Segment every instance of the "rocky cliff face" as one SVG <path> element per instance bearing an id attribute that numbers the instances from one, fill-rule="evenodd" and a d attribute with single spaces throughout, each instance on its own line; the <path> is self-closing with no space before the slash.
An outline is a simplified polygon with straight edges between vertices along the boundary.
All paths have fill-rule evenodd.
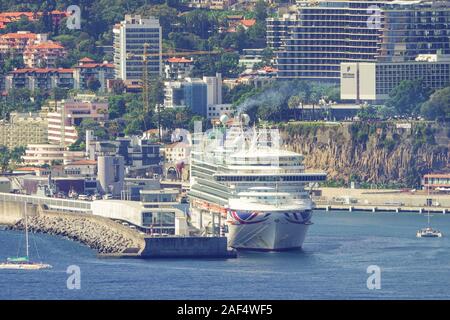
<path id="1" fill-rule="evenodd" d="M 392 123 L 357 123 L 353 124 L 341 124 L 328 126 L 311 124 L 290 124 L 284 127 L 282 133 L 283 143 L 287 144 L 288 149 L 301 153 L 305 156 L 305 163 L 306 169 L 318 169 L 327 171 L 330 179 L 341 180 L 345 182 L 354 181 L 369 183 L 389 184 L 393 183 L 408 186 L 417 186 L 423 174 L 431 172 L 450 172 L 450 125 L 425 124 L 414 123 L 410 128 L 402 128 Z"/>

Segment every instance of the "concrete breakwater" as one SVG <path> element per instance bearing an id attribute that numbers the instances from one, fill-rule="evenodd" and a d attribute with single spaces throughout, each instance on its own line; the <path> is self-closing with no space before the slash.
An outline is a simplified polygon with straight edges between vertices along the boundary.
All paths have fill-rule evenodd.
<path id="1" fill-rule="evenodd" d="M 57 212 L 41 212 L 36 215 L 28 217 L 28 226 L 30 231 L 60 236 L 82 243 L 102 254 L 129 253 L 137 254 L 144 249 L 145 245 L 144 238 L 135 231 L 131 230 L 113 221 L 100 217 L 78 214 L 72 214 Z M 15 230 L 23 230 L 25 226 L 24 220 L 22 219 L 7 228 Z"/>

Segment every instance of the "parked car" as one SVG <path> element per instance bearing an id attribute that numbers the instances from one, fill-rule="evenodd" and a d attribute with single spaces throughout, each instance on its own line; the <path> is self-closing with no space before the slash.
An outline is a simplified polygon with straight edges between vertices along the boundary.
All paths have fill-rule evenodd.
<path id="1" fill-rule="evenodd" d="M 109 193 L 107 195 L 106 193 L 103 197 L 104 201 L 105 200 L 113 199 L 113 195 Z"/>
<path id="2" fill-rule="evenodd" d="M 95 194 L 92 196 L 92 200 L 101 200 L 102 198 L 100 194 Z"/>
<path id="3" fill-rule="evenodd" d="M 91 197 L 88 195 L 82 194 L 78 196 L 78 200 L 82 200 L 87 201 L 91 200 Z"/>

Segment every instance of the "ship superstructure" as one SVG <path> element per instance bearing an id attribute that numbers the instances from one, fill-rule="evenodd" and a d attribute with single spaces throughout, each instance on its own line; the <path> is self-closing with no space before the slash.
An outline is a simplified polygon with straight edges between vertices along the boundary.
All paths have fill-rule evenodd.
<path id="1" fill-rule="evenodd" d="M 229 246 L 238 249 L 280 250 L 298 248 L 302 246 L 308 227 L 311 223 L 313 203 L 305 184 L 326 180 L 326 173 L 305 173 L 302 155 L 282 149 L 280 145 L 281 140 L 277 129 L 248 127 L 248 115 L 242 115 L 230 120 L 226 117 L 221 117 L 221 125 L 217 126 L 205 133 L 195 133 L 193 137 L 193 146 L 191 156 L 191 185 L 189 194 L 191 202 L 191 224 L 201 230 L 212 230 L 213 233 L 224 228 L 227 232 Z"/>

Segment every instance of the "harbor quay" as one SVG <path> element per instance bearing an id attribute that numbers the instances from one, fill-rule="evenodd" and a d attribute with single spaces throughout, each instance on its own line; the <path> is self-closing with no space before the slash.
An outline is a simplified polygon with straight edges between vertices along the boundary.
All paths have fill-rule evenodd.
<path id="1" fill-rule="evenodd" d="M 71 200 L 12 194 L 0 193 L 0 225 L 6 225 L 9 230 L 21 230 L 25 227 L 23 222 L 24 212 L 23 208 L 27 204 L 28 227 L 30 231 L 59 236 L 83 243 L 98 252 L 98 257 L 112 258 L 233 258 L 237 256 L 235 251 L 228 248 L 226 237 L 214 236 L 190 236 L 186 233 L 170 235 L 160 233 L 149 235 L 141 231 L 138 225 L 133 225 L 133 214 L 138 212 L 139 202 L 115 200 L 102 200 L 98 202 L 109 202 L 105 207 L 98 203 L 78 200 Z M 116 212 L 107 209 L 111 207 L 119 208 Z M 96 214 L 96 210 L 102 210 L 102 215 Z M 117 212 L 123 212 L 124 216 L 119 216 Z"/>
<path id="2" fill-rule="evenodd" d="M 333 188 L 320 188 L 318 194 L 313 197 L 316 204 L 314 210 L 337 211 L 358 211 L 381 212 L 396 212 L 439 213 L 446 214 L 450 213 L 450 194 L 446 193 L 428 193 L 423 190 L 417 190 L 371 189 Z"/>

